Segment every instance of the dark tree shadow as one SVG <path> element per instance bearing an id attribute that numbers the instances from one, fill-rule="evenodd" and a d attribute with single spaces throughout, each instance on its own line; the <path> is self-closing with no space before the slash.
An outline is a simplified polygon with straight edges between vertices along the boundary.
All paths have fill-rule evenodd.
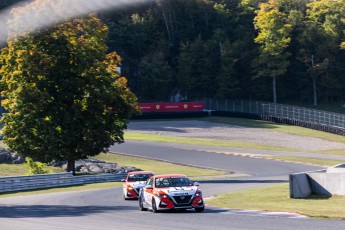
<path id="1" fill-rule="evenodd" d="M 0 204 L 0 218 L 25 218 L 29 217 L 36 218 L 61 217 L 69 217 L 84 216 L 89 214 L 100 213 L 107 213 L 115 211 L 119 211 L 138 210 L 138 207 L 124 206 L 119 206 L 115 205 L 111 206 L 80 206 L 58 205 L 21 205 L 1 206 Z"/>

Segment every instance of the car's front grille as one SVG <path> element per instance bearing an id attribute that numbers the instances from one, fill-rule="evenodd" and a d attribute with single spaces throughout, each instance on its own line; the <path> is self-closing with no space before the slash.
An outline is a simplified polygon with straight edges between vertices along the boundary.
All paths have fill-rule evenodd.
<path id="1" fill-rule="evenodd" d="M 173 196 L 173 198 L 176 204 L 189 204 L 191 200 L 192 196 L 190 195 L 186 195 L 188 196 Z"/>

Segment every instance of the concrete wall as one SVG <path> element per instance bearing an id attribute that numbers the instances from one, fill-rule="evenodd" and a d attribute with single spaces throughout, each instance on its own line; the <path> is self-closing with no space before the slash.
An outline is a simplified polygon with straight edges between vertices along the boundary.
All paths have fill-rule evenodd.
<path id="1" fill-rule="evenodd" d="M 311 194 L 330 195 L 328 196 L 335 195 L 345 195 L 345 164 L 341 164 L 329 168 L 326 170 L 324 170 L 292 174 L 289 176 L 290 180 L 290 198 L 303 198 L 307 197 Z"/>
<path id="2" fill-rule="evenodd" d="M 345 195 L 345 173 L 308 173 L 309 180 L 311 189 L 312 189 L 312 193 L 316 194 L 331 195 Z"/>
<path id="3" fill-rule="evenodd" d="M 306 173 L 298 173 L 296 174 L 292 174 L 289 176 L 290 186 L 290 198 L 302 198 L 306 197 L 310 195 L 312 191 L 310 186 L 309 183 L 308 178 Z"/>

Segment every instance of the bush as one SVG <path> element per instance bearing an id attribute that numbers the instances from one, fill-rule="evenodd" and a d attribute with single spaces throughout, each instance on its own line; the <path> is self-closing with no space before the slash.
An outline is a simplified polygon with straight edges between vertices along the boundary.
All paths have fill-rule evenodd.
<path id="1" fill-rule="evenodd" d="M 36 162 L 32 159 L 28 157 L 26 157 L 26 160 L 25 165 L 29 166 L 29 170 L 28 175 L 39 174 L 48 174 L 49 172 L 50 171 L 44 170 L 44 166 L 45 168 L 46 164 L 40 162 Z"/>

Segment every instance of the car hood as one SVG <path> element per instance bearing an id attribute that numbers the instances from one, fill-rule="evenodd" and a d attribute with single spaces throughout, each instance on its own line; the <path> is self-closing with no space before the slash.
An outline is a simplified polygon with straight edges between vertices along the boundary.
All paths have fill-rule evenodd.
<path id="1" fill-rule="evenodd" d="M 196 192 L 198 188 L 195 186 L 190 186 L 186 187 L 175 187 L 161 188 L 158 190 L 165 192 L 167 195 L 172 196 L 181 196 L 194 195 Z"/>
<path id="2" fill-rule="evenodd" d="M 135 188 L 141 188 L 145 185 L 145 181 L 137 181 L 135 182 L 127 182 L 127 184 Z"/>

